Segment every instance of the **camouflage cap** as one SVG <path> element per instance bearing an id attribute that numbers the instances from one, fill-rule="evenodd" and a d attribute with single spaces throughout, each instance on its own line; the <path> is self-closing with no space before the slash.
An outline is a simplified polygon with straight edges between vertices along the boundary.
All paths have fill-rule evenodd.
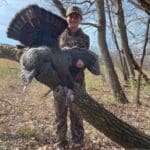
<path id="1" fill-rule="evenodd" d="M 82 12 L 80 8 L 76 6 L 72 6 L 68 8 L 66 12 L 66 16 L 68 16 L 73 13 L 77 13 L 78 14 L 82 17 Z"/>

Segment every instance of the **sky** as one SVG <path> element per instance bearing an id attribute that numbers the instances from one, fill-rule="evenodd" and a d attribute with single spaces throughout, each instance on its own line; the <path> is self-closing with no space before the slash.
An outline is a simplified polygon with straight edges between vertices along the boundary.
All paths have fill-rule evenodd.
<path id="1" fill-rule="evenodd" d="M 58 12 L 56 8 L 51 8 L 53 7 L 48 6 L 48 4 L 43 1 L 45 0 L 0 0 L 0 43 L 10 44 L 14 45 L 19 44 L 19 42 L 15 40 L 9 38 L 8 39 L 6 34 L 8 26 L 10 22 L 16 13 L 20 11 L 23 7 L 24 8 L 30 4 L 37 4 L 42 7 L 46 8 L 57 14 L 58 14 Z M 95 29 L 90 28 L 85 28 L 85 30 L 83 26 L 83 31 L 84 29 L 85 33 L 89 35 L 90 39 L 90 46 L 92 50 L 93 48 L 95 52 L 98 53 L 99 53 L 99 51 L 97 39 L 97 33 Z M 133 9 L 132 6 L 127 3 L 126 4 L 128 5 L 124 5 L 124 8 L 128 14 L 129 11 L 129 15 L 131 15 L 131 17 L 128 18 L 132 20 L 132 15 L 134 17 L 143 16 L 144 18 L 145 14 L 144 13 L 136 9 Z M 128 26 L 131 32 L 132 32 L 136 35 L 140 34 L 139 35 L 143 33 L 144 35 L 144 26 L 140 24 L 137 22 L 133 23 Z M 108 32 L 107 33 L 107 40 L 108 46 L 110 50 L 114 49 L 115 47 L 113 43 L 110 31 Z M 129 40 L 130 44 L 131 44 L 137 41 L 138 36 L 137 35 L 136 39 L 131 35 L 133 34 L 128 33 Z M 132 9 L 132 13 L 131 11 Z M 126 15 L 128 15 L 127 13 Z"/>
<path id="2" fill-rule="evenodd" d="M 1 17 L 0 22 L 0 43 L 3 43 L 15 45 L 19 43 L 18 41 L 8 38 L 7 37 L 6 33 L 7 31 L 8 26 L 10 22 L 16 13 L 22 9 L 23 8 L 30 4 L 39 4 L 39 5 L 44 7 L 44 2 L 43 4 L 41 0 L 7 0 L 7 2 L 4 0 L 0 0 L 0 19 Z"/>

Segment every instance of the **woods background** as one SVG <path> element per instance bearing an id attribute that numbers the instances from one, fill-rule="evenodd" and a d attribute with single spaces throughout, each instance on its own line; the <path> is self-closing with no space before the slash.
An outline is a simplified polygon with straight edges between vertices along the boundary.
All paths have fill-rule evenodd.
<path id="1" fill-rule="evenodd" d="M 150 63 L 150 44 L 149 40 L 150 36 L 149 24 L 150 4 L 149 0 L 142 0 L 138 1 L 134 0 L 123 1 L 119 0 L 105 1 L 101 0 L 91 1 L 93 0 L 80 1 L 76 0 L 74 1 L 44 0 L 41 2 L 45 4 L 46 9 L 54 8 L 59 11 L 61 16 L 65 17 L 65 11 L 68 6 L 72 5 L 76 5 L 82 8 L 84 12 L 84 22 L 82 22 L 82 26 L 88 34 L 88 30 L 92 38 L 99 37 L 95 40 L 91 39 L 96 43 L 91 42 L 91 49 L 100 55 L 100 66 L 104 76 L 100 78 L 98 77 L 94 77 L 88 72 L 86 72 L 86 83 L 88 92 L 98 103 L 103 104 L 105 108 L 117 116 L 117 117 L 138 128 L 140 132 L 150 134 L 149 118 L 150 114 L 149 108 L 150 92 L 150 87 L 149 83 L 150 73 L 149 67 Z M 34 81 L 26 93 L 22 93 L 22 86 L 19 80 L 19 57 L 23 53 L 14 46 L 2 43 L 0 46 L 0 102 L 1 106 L 0 119 L 0 149 L 9 148 L 24 148 L 33 149 L 42 148 L 44 149 L 53 148 L 55 137 L 53 129 L 54 115 L 52 94 L 50 94 L 46 97 L 42 97 L 48 88 Z M 122 147 L 111 141 L 105 136 L 96 130 L 85 121 L 86 136 L 85 141 L 86 145 L 85 149 L 116 149 L 114 148 L 122 149 Z M 9 1 L 5 1 L 9 6 Z"/>

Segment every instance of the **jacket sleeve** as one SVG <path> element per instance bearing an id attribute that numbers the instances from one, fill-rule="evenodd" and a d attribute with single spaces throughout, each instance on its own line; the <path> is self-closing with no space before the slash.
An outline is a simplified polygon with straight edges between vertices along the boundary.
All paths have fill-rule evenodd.
<path id="1" fill-rule="evenodd" d="M 88 35 L 84 35 L 84 47 L 85 49 L 89 49 L 90 43 L 89 36 Z"/>

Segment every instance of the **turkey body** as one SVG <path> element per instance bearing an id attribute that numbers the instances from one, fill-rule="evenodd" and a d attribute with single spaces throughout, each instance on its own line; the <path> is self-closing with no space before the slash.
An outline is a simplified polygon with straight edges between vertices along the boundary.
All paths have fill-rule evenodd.
<path id="1" fill-rule="evenodd" d="M 35 76 L 35 79 L 51 88 L 52 89 L 56 88 L 58 85 L 62 85 L 63 86 L 67 84 L 68 83 L 63 80 L 65 80 L 65 76 L 67 76 L 68 75 L 63 75 L 63 73 L 65 74 L 69 71 L 64 70 L 68 67 L 64 67 L 61 65 L 65 63 L 64 60 L 66 61 L 67 59 L 63 59 L 63 58 L 60 54 L 60 52 L 57 52 L 53 53 L 51 48 L 43 46 L 41 47 L 35 48 L 31 48 L 25 51 L 20 60 L 21 68 L 21 79 L 23 83 L 23 85 L 27 86 L 32 80 Z M 57 63 L 54 62 L 58 61 L 57 62 Z M 69 56 L 68 58 L 69 61 Z M 60 56 L 62 57 L 59 57 Z"/>
<path id="2" fill-rule="evenodd" d="M 92 72 L 93 74 L 98 75 L 100 74 L 99 68 L 98 59 L 94 53 L 88 50 L 73 49 L 65 51 L 62 51 L 58 48 L 52 48 L 44 46 L 40 46 L 42 47 L 33 48 L 29 48 L 29 49 L 25 51 L 20 60 L 21 68 L 21 79 L 23 83 L 23 85 L 27 86 L 32 80 L 35 76 L 35 79 L 51 88 L 51 89 L 55 89 L 58 85 L 66 86 L 70 89 L 74 89 L 74 81 L 72 77 L 72 72 L 70 72 L 70 68 L 74 66 L 73 65 L 78 59 L 82 59 L 85 65 L 88 69 L 88 70 Z"/>

